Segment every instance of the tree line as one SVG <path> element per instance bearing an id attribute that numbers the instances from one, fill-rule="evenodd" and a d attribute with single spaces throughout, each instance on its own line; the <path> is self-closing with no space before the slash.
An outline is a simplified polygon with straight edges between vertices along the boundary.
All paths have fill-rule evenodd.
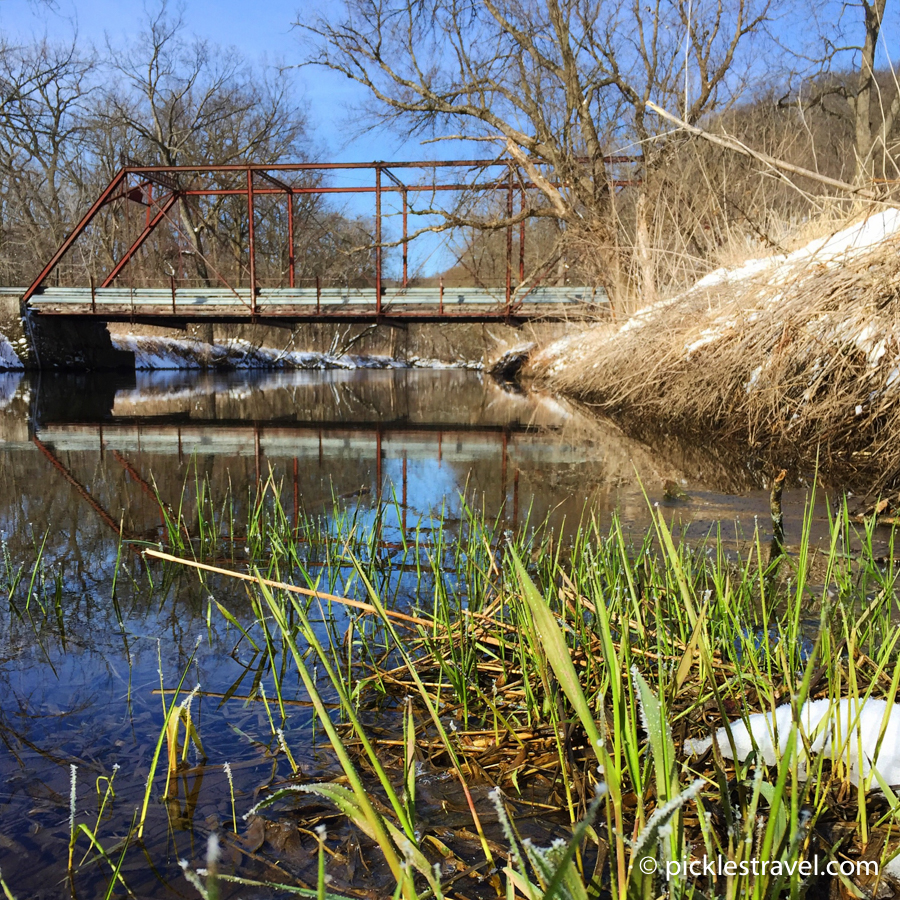
<path id="1" fill-rule="evenodd" d="M 215 47 L 188 34 L 181 18 L 164 3 L 148 19 L 134 44 L 87 48 L 76 38 L 65 44 L 42 40 L 18 46 L 5 39 L 0 45 L 0 280 L 7 286 L 28 285 L 122 165 L 197 165 L 310 161 L 316 155 L 305 108 L 290 74 L 250 63 L 236 51 Z M 235 287 L 247 283 L 247 200 L 233 195 L 209 199 L 180 199 L 172 216 L 176 227 L 161 232 L 131 264 L 142 283 L 163 284 L 175 273 L 183 284 L 211 285 L 219 283 L 215 273 L 225 273 Z M 369 283 L 373 264 L 371 220 L 346 215 L 319 195 L 303 194 L 295 205 L 297 279 L 321 278 L 346 283 Z M 52 275 L 58 283 L 79 282 L 109 270 L 131 238 L 120 212 L 99 214 L 87 237 Z M 275 285 L 287 274 L 288 254 L 284 239 L 284 210 L 267 209 L 264 196 L 256 241 L 261 274 Z"/>
<path id="2" fill-rule="evenodd" d="M 896 162 L 900 93 L 888 51 L 898 22 L 886 0 L 804 5 L 796 0 L 346 0 L 341 4 L 307 4 L 296 23 L 303 36 L 298 65 L 329 68 L 355 81 L 368 99 L 365 124 L 422 140 L 466 142 L 475 156 L 511 160 L 525 202 L 510 211 L 502 194 L 460 194 L 450 209 L 410 209 L 427 230 L 449 230 L 458 261 L 447 277 L 495 283 L 505 269 L 508 232 L 528 234 L 525 283 L 577 281 L 604 286 L 613 298 L 650 300 L 687 284 L 712 266 L 757 249 L 779 249 L 811 219 L 848 210 L 863 197 L 889 201 L 900 172 Z M 8 285 L 27 283 L 125 159 L 162 165 L 306 161 L 321 154 L 290 70 L 270 70 L 188 35 L 179 18 L 163 2 L 133 45 L 85 49 L 79 43 L 0 44 L 0 277 Z M 179 239 L 169 246 L 159 242 L 142 261 L 144 276 L 162 279 L 168 270 L 201 284 L 216 282 L 212 269 L 246 280 L 247 229 L 242 197 L 178 202 Z M 298 277 L 371 283 L 374 239 L 372 221 L 344 214 L 320 196 L 306 194 L 296 208 Z M 107 268 L 122 245 L 121 223 L 109 215 L 59 279 Z M 275 284 L 286 270 L 281 211 L 271 208 L 258 238 L 262 276 Z"/>
<path id="3" fill-rule="evenodd" d="M 348 0 L 298 24 L 306 34 L 306 64 L 341 72 L 367 91 L 371 123 L 431 139 L 462 138 L 514 159 L 533 185 L 528 208 L 511 216 L 497 204 L 489 215 L 472 216 L 472 226 L 489 225 L 486 239 L 522 218 L 552 220 L 558 227 L 543 230 L 546 253 L 533 272 L 601 282 L 613 297 L 636 295 L 645 302 L 688 283 L 731 253 L 744 254 L 761 246 L 778 248 L 798 226 L 828 209 L 857 202 L 862 185 L 866 196 L 888 196 L 892 179 L 900 177 L 895 157 L 900 96 L 889 53 L 898 15 L 884 0 L 809 5 L 791 0 Z M 749 147 L 808 172 L 803 178 L 734 149 Z M 608 157 L 634 157 L 624 180 Z M 729 136 L 728 147 L 705 140 L 696 131 Z"/>

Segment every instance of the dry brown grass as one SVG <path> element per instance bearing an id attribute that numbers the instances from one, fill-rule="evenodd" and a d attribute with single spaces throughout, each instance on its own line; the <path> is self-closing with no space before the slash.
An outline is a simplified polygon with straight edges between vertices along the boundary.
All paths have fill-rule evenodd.
<path id="1" fill-rule="evenodd" d="M 831 265 L 815 259 L 763 271 L 756 277 L 694 290 L 636 315 L 616 331 L 598 330 L 537 356 L 534 370 L 550 387 L 630 420 L 676 430 L 747 441 L 754 446 L 809 460 L 819 454 L 825 465 L 850 466 L 879 490 L 900 483 L 900 238 L 894 236 L 872 249 Z"/>

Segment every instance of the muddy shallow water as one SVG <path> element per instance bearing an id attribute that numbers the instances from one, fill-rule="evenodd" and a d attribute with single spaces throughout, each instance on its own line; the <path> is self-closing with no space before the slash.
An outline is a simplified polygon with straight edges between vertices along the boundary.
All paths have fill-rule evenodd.
<path id="1" fill-rule="evenodd" d="M 252 663 L 235 630 L 215 610 L 212 590 L 234 610 L 248 605 L 243 587 L 218 582 L 202 590 L 191 576 L 147 587 L 137 547 L 165 540 L 166 530 L 158 496 L 169 509 L 193 507 L 200 483 L 215 497 L 232 496 L 239 523 L 258 483 L 272 475 L 288 515 L 321 515 L 326 523 L 336 509 L 354 510 L 362 529 L 379 518 L 383 544 L 394 547 L 428 518 L 442 513 L 451 530 L 465 501 L 512 531 L 548 519 L 564 541 L 584 513 L 606 519 L 618 508 L 626 529 L 640 533 L 658 503 L 699 540 L 718 522 L 727 541 L 750 536 L 756 519 L 767 529 L 768 499 L 762 471 L 719 461 L 713 448 L 672 446 L 652 451 L 609 426 L 583 418 L 551 397 L 504 391 L 475 372 L 398 370 L 384 371 L 211 374 L 178 372 L 142 373 L 130 378 L 0 375 L 0 528 L 6 577 L 24 567 L 13 597 L 0 596 L 0 780 L 0 872 L 18 898 L 72 895 L 66 877 L 70 822 L 70 766 L 76 766 L 76 815 L 111 848 L 126 834 L 143 793 L 163 719 L 160 679 L 171 689 L 186 668 L 185 687 L 203 687 L 192 708 L 208 759 L 200 760 L 194 748 L 172 798 L 161 800 L 165 767 L 154 788 L 143 842 L 148 854 L 129 852 L 122 874 L 137 896 L 192 896 L 177 859 L 202 860 L 208 833 L 232 817 L 225 762 L 232 768 L 238 819 L 260 797 L 260 791 L 290 774 L 284 755 L 273 751 L 265 704 L 246 700 L 255 684 Z M 285 684 L 285 737 L 305 777 L 332 771 L 333 759 L 315 730 L 301 685 Z M 800 484 L 784 492 L 788 542 L 797 537 L 808 491 Z M 104 895 L 110 869 L 90 864 L 75 875 L 78 896 Z M 267 870 L 249 840 L 230 849 L 232 864 L 250 877 Z M 824 535 L 826 497 L 819 495 L 814 534 Z M 98 811 L 110 777 L 115 791 L 98 826 Z M 44 564 L 32 582 L 32 564 L 39 551 Z M 76 864 L 89 848 L 83 839 L 75 849 Z M 310 856 L 301 844 L 290 852 L 303 861 Z"/>

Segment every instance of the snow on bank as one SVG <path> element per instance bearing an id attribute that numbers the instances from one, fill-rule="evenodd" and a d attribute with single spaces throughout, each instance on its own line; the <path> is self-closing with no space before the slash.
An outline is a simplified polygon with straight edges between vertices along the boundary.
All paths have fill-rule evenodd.
<path id="1" fill-rule="evenodd" d="M 0 371 L 19 371 L 25 369 L 17 353 L 5 335 L 0 334 Z"/>
<path id="2" fill-rule="evenodd" d="M 832 235 L 814 240 L 803 247 L 789 254 L 777 254 L 759 259 L 751 259 L 735 268 L 723 267 L 710 273 L 696 283 L 691 290 L 702 289 L 725 283 L 737 282 L 760 276 L 768 272 L 776 275 L 789 272 L 796 263 L 809 263 L 833 267 L 873 249 L 896 235 L 900 228 L 900 210 L 889 209 L 854 224 Z"/>
<path id="3" fill-rule="evenodd" d="M 481 363 L 463 360 L 452 362 L 415 358 L 407 362 L 384 356 L 335 355 L 300 351 L 280 351 L 273 348 L 255 346 L 246 340 L 234 339 L 214 345 L 194 340 L 124 334 L 111 336 L 113 344 L 118 350 L 134 352 L 137 370 L 165 370 L 219 368 L 226 369 L 384 369 L 418 367 L 429 368 L 481 368 Z"/>
<path id="4" fill-rule="evenodd" d="M 543 348 L 535 358 L 535 367 L 550 377 L 561 375 L 569 368 L 595 369 L 601 364 L 590 360 L 600 347 L 668 317 L 675 319 L 682 309 L 688 321 L 678 322 L 675 327 L 687 335 L 682 348 L 683 359 L 688 362 L 697 351 L 752 325 L 763 317 L 778 316 L 788 291 L 796 294 L 798 287 L 827 270 L 834 270 L 888 245 L 900 242 L 900 210 L 889 209 L 871 216 L 829 236 L 815 239 L 794 252 L 749 260 L 736 267 L 724 267 L 714 270 L 680 295 L 656 302 L 638 310 L 620 325 L 602 324 L 582 333 L 564 337 Z M 866 311 L 860 308 L 858 316 L 833 317 L 824 313 L 806 326 L 825 342 L 851 343 L 864 353 L 872 368 L 885 356 L 887 339 L 866 321 Z M 730 304 L 717 314 L 715 301 L 701 309 L 697 302 L 717 291 L 742 292 L 742 304 L 738 315 Z M 747 389 L 752 391 L 761 373 L 757 372 L 747 383 Z M 899 370 L 891 383 L 900 379 Z"/>

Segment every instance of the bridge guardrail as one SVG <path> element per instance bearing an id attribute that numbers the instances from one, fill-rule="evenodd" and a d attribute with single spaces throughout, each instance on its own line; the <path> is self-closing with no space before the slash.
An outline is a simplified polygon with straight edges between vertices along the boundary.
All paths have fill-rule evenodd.
<path id="1" fill-rule="evenodd" d="M 106 310 L 127 308 L 144 313 L 171 315 L 217 309 L 233 311 L 251 309 L 250 289 L 206 288 L 181 288 L 174 291 L 167 288 L 75 288 L 53 287 L 31 297 L 30 306 L 37 312 L 101 313 Z M 257 314 L 265 316 L 267 309 L 284 311 L 293 308 L 322 311 L 354 307 L 376 310 L 376 293 L 374 288 L 325 287 L 262 289 L 257 293 L 255 308 Z M 507 309 L 503 293 L 476 288 L 444 288 L 438 287 L 385 288 L 381 298 L 381 312 L 389 315 L 391 308 L 424 307 L 450 311 L 463 308 L 488 309 L 500 313 Z M 607 305 L 605 293 L 594 288 L 566 286 L 562 287 L 538 287 L 512 298 L 511 308 L 540 306 Z"/>

